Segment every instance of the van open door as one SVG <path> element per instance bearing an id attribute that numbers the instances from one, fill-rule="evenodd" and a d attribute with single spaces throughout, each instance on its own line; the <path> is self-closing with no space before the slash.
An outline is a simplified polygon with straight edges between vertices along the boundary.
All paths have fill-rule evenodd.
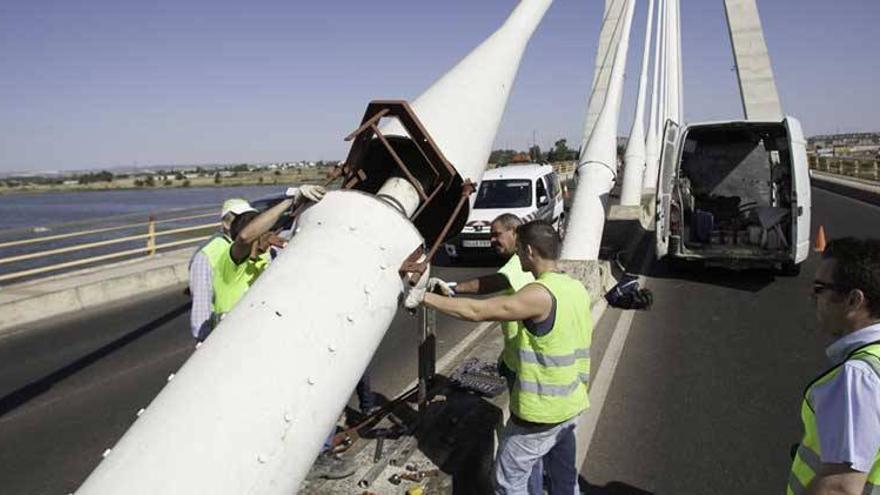
<path id="1" fill-rule="evenodd" d="M 793 195 L 792 215 L 796 216 L 792 224 L 793 231 L 791 237 L 795 241 L 795 263 L 800 263 L 806 259 L 810 251 L 811 209 L 811 191 L 808 161 L 806 151 L 806 141 L 799 121 L 793 117 L 787 116 L 784 120 L 787 131 L 792 162 L 792 178 Z"/>
<path id="2" fill-rule="evenodd" d="M 664 130 L 664 138 L 659 166 L 656 203 L 655 231 L 656 239 L 656 255 L 659 260 L 668 253 L 670 230 L 670 205 L 674 179 L 677 175 L 678 165 L 678 158 L 679 138 L 681 131 L 680 126 L 672 120 L 667 120 Z"/>

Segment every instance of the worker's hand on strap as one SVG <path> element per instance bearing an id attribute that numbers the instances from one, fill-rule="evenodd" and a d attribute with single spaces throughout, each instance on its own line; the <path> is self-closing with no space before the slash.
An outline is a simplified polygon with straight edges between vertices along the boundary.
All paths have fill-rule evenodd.
<path id="1" fill-rule="evenodd" d="M 313 185 L 305 184 L 298 187 L 291 187 L 287 189 L 286 194 L 287 197 L 293 199 L 295 203 L 302 203 L 305 201 L 319 202 L 326 193 L 326 189 L 322 186 L 318 185 Z"/>
<path id="2" fill-rule="evenodd" d="M 452 285 L 441 279 L 436 277 L 430 277 L 427 282 L 427 291 L 443 295 L 449 297 L 451 297 L 455 295 Z"/>

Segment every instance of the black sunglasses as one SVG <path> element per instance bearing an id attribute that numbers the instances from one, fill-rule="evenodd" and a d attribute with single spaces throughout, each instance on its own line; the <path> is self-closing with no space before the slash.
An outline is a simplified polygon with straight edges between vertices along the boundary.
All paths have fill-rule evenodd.
<path id="1" fill-rule="evenodd" d="M 849 290 L 849 287 L 838 284 L 816 280 L 814 280 L 813 285 L 812 292 L 814 296 L 817 296 L 826 290 L 830 290 L 838 292 L 844 292 Z"/>

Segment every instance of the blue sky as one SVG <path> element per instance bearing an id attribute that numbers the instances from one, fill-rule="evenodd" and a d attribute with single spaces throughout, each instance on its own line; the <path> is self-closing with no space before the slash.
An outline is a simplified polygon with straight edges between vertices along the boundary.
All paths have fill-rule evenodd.
<path id="1" fill-rule="evenodd" d="M 334 0 L 258 0 L 254 1 L 190 0 L 135 2 L 123 0 L 35 0 L 0 3 L 0 171 L 87 168 L 130 165 L 342 159 L 348 148 L 341 138 L 356 126 L 369 99 L 414 97 L 495 29 L 515 5 L 515 0 L 374 1 Z M 873 31 L 880 20 L 880 3 L 875 0 L 758 0 L 784 110 L 800 118 L 807 134 L 880 130 L 880 102 L 875 91 L 880 74 L 880 39 Z M 539 145 L 546 147 L 559 137 L 579 142 L 604 0 L 556 0 L 535 35 L 524 57 L 495 146 L 526 149 L 535 133 Z M 682 0 L 686 121 L 739 118 L 742 114 L 721 0 Z M 631 45 L 621 130 L 625 135 L 632 120 L 647 2 L 639 0 Z"/>

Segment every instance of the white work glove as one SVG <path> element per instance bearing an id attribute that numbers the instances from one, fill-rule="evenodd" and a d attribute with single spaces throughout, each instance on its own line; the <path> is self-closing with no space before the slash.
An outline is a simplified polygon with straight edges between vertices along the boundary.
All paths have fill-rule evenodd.
<path id="1" fill-rule="evenodd" d="M 415 286 L 410 286 L 408 282 L 404 280 L 404 286 L 403 301 L 404 307 L 411 311 L 414 311 L 423 303 L 425 295 L 427 291 L 429 277 L 424 273 L 417 282 Z"/>
<path id="2" fill-rule="evenodd" d="M 294 202 L 299 203 L 305 200 L 316 202 L 320 201 L 326 193 L 326 189 L 322 186 L 318 185 L 310 185 L 306 184 L 298 187 L 289 187 L 286 191 L 286 196 L 294 200 Z"/>
<path id="3" fill-rule="evenodd" d="M 427 287 L 427 291 L 443 295 L 449 297 L 451 297 L 455 295 L 452 285 L 439 278 L 435 277 L 428 278 Z"/>

